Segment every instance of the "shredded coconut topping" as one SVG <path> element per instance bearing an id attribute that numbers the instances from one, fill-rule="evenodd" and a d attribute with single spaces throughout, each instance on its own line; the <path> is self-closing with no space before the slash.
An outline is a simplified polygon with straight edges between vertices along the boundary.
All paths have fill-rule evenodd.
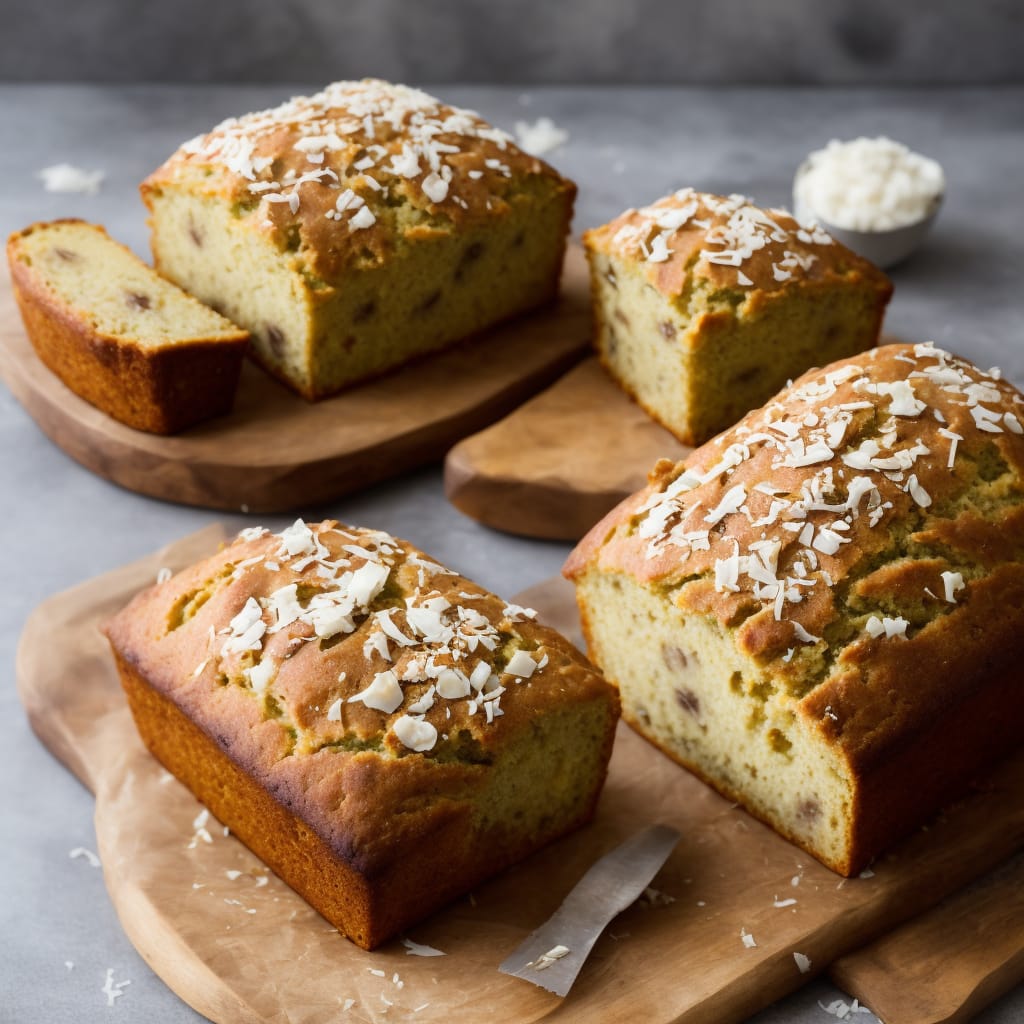
<path id="1" fill-rule="evenodd" d="M 401 747 L 417 752 L 432 751 L 442 739 L 438 726 L 451 719 L 452 707 L 468 698 L 468 711 L 489 727 L 504 715 L 502 697 L 543 671 L 549 663 L 549 649 L 526 638 L 520 629 L 530 632 L 536 611 L 501 602 L 483 592 L 440 593 L 438 581 L 455 573 L 404 548 L 401 542 L 380 531 L 350 530 L 329 522 L 313 528 L 300 519 L 277 535 L 250 528 L 238 536 L 239 543 L 263 543 L 264 551 L 228 563 L 232 580 L 250 573 L 272 574 L 275 589 L 248 597 L 219 634 L 210 629 L 209 656 L 194 673 L 199 676 L 213 660 L 221 677 L 234 678 L 283 716 L 277 683 L 287 663 L 306 643 L 329 645 L 358 630 L 366 668 L 358 674 L 364 685 L 357 691 L 347 683 L 348 672 L 339 672 L 336 691 L 315 709 L 320 723 L 338 723 L 346 736 L 346 721 L 368 709 L 389 718 L 380 728 Z M 265 554 L 272 553 L 278 561 L 269 564 Z"/>
<path id="2" fill-rule="evenodd" d="M 338 81 L 310 97 L 295 97 L 275 108 L 225 120 L 213 130 L 184 144 L 174 159 L 218 168 L 240 179 L 243 193 L 257 201 L 263 218 L 273 226 L 286 208 L 293 220 L 305 206 L 307 196 L 316 197 L 310 210 L 321 210 L 326 221 L 343 222 L 349 233 L 372 228 L 387 207 L 390 193 L 412 187 L 422 206 L 444 206 L 449 215 L 474 205 L 491 210 L 512 174 L 512 162 L 532 173 L 553 173 L 515 147 L 511 136 L 487 124 L 474 112 L 447 105 L 419 90 L 372 79 L 360 81 Z M 563 141 L 565 136 L 545 118 L 532 127 L 522 125 L 525 149 L 538 153 Z M 285 144 L 282 170 L 282 132 L 291 133 Z"/>
<path id="3" fill-rule="evenodd" d="M 833 559 L 840 559 L 858 530 L 878 528 L 899 504 L 913 503 L 926 516 L 934 500 L 925 483 L 955 468 L 958 441 L 979 442 L 980 433 L 1006 433 L 1007 404 L 1024 405 L 1019 395 L 998 382 L 997 374 L 986 374 L 928 343 L 912 348 L 913 356 L 892 356 L 908 366 L 902 379 L 873 379 L 874 354 L 862 365 L 851 363 L 809 378 L 788 393 L 786 403 L 774 402 L 700 451 L 703 456 L 664 478 L 633 515 L 631 532 L 645 541 L 647 559 L 658 559 L 671 547 L 681 575 L 686 576 L 691 559 L 708 568 L 717 594 L 746 592 L 772 610 L 775 620 L 791 622 L 793 639 L 808 646 L 821 641 L 801 620 L 801 610 L 818 587 L 832 587 Z M 864 615 L 861 627 L 870 638 L 905 638 L 910 623 L 901 616 Z M 752 486 L 727 481 L 736 469 L 756 458 L 779 476 Z M 937 427 L 924 395 L 940 395 L 947 411 L 955 413 L 959 432 Z M 941 573 L 945 600 L 952 604 L 966 587 L 962 573 L 954 569 Z M 937 451 L 923 441 L 918 423 L 932 423 L 931 430 L 951 443 Z M 792 478 L 789 469 L 813 468 L 792 490 L 775 482 Z M 874 396 L 874 401 L 846 401 L 850 392 Z M 759 528 L 761 540 L 738 541 Z M 783 660 L 788 663 L 799 648 L 789 647 Z M 716 445 L 723 445 L 717 460 L 713 453 Z"/>
<path id="4" fill-rule="evenodd" d="M 747 288 L 755 285 L 755 279 L 740 269 L 762 250 L 766 253 L 772 281 L 782 283 L 811 270 L 819 255 L 810 247 L 832 245 L 832 238 L 817 226 L 801 227 L 785 211 L 761 209 L 745 196 L 736 194 L 721 197 L 685 188 L 649 206 L 627 212 L 619 219 L 624 222 L 612 236 L 612 245 L 627 254 L 636 254 L 651 264 L 666 263 L 677 250 L 689 252 L 693 245 L 680 245 L 683 237 L 698 238 L 698 258 L 706 264 L 736 268 L 736 284 Z"/>

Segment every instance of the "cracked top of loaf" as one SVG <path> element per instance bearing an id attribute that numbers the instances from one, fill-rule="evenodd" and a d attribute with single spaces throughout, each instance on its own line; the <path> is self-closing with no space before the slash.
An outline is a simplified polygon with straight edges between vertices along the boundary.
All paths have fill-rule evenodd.
<path id="1" fill-rule="evenodd" d="M 309 526 L 300 520 L 278 535 L 258 527 L 247 529 L 215 555 L 141 593 L 105 627 L 113 646 L 145 681 L 176 704 L 244 768 L 329 837 L 370 859 L 403 828 L 415 829 L 421 816 L 442 813 L 481 788 L 488 764 L 529 733 L 535 716 L 569 710 L 592 701 L 615 702 L 613 690 L 566 639 L 534 621 L 535 612 L 506 602 L 433 561 L 411 545 L 382 532 L 325 522 Z M 408 804 L 407 811 L 382 832 L 379 807 Z"/>
<path id="2" fill-rule="evenodd" d="M 142 194 L 172 186 L 224 199 L 259 230 L 269 232 L 281 248 L 307 249 L 318 272 L 329 280 L 353 253 L 383 258 L 403 239 L 410 241 L 471 222 L 503 216 L 510 203 L 546 191 L 575 192 L 575 186 L 544 162 L 518 149 L 511 137 L 468 110 L 447 105 L 420 90 L 372 79 L 335 82 L 313 96 L 293 98 L 275 108 L 226 120 L 208 133 L 188 141 L 143 183 Z"/>
<path id="3" fill-rule="evenodd" d="M 719 196 L 684 188 L 644 208 L 627 210 L 606 225 L 584 232 L 586 247 L 642 265 L 649 282 L 670 298 L 684 297 L 688 281 L 698 277 L 722 288 L 755 288 L 767 292 L 778 291 L 799 280 L 816 281 L 849 277 L 876 279 L 880 286 L 889 287 L 886 276 L 872 264 L 835 241 L 818 225 L 801 225 L 784 209 L 761 209 L 743 195 Z"/>
<path id="4" fill-rule="evenodd" d="M 887 346 L 807 373 L 765 405 L 679 463 L 659 462 L 646 489 L 628 499 L 593 529 L 565 566 L 570 578 L 592 571 L 626 573 L 663 594 L 684 613 L 711 616 L 757 668 L 766 672 L 862 764 L 879 754 L 889 740 L 954 703 L 991 673 L 1014 670 L 1024 650 L 1024 398 L 1011 384 L 929 344 Z"/>

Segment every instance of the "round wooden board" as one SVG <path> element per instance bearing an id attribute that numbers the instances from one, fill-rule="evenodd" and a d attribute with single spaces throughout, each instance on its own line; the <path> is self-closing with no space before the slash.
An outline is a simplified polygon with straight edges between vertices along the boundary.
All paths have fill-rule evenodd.
<path id="1" fill-rule="evenodd" d="M 475 1024 L 483 1019 L 529 1024 L 542 1020 L 666 1024 L 723 1024 L 740 1020 L 805 983 L 835 959 L 927 907 L 1018 850 L 1024 830 L 1024 752 L 1009 760 L 980 788 L 877 862 L 872 877 L 842 880 L 670 761 L 628 728 L 620 725 L 606 786 L 593 824 L 549 847 L 423 922 L 410 937 L 447 953 L 437 958 L 410 957 L 396 940 L 369 954 L 346 941 L 232 836 L 202 817 L 200 805 L 146 751 L 137 734 L 99 625 L 154 579 L 159 567 L 182 568 L 215 549 L 223 533 L 212 526 L 134 563 L 52 597 L 29 615 L 16 656 L 18 693 L 37 736 L 96 794 L 96 834 L 107 888 L 126 932 L 148 963 L 182 998 L 214 1022 L 320 1024 L 348 1019 L 381 1023 L 410 1019 L 427 1024 Z M 618 917 L 598 942 L 566 1000 L 496 971 L 501 960 L 548 917 L 594 859 L 652 820 L 678 827 L 684 837 L 653 884 L 675 902 L 658 906 L 635 905 Z M 572 634 L 577 630 L 571 586 L 558 579 L 517 596 Z M 962 935 L 930 931 L 928 954 L 938 962 L 953 948 L 984 952 L 988 916 L 973 917 Z M 954 991 L 941 971 L 926 981 L 930 989 Z M 793 952 L 810 957 L 810 973 L 800 973 Z M 757 938 L 753 949 L 740 942 L 744 929 Z M 791 907 L 777 905 L 783 895 L 797 900 Z M 861 997 L 871 1000 L 870 978 Z"/>
<path id="2" fill-rule="evenodd" d="M 39 361 L 23 329 L 9 283 L 0 283 L 0 373 L 11 392 L 53 442 L 89 470 L 130 490 L 168 501 L 227 510 L 273 513 L 326 501 L 442 457 L 454 442 L 501 417 L 575 363 L 587 347 L 590 332 L 589 287 L 585 262 L 579 247 L 569 247 L 560 299 L 554 305 L 496 328 L 479 339 L 417 361 L 406 368 L 319 403 L 306 403 L 247 360 L 232 413 L 171 437 L 146 434 L 116 422 L 74 394 Z"/>
<path id="3" fill-rule="evenodd" d="M 659 458 L 683 459 L 692 449 L 681 444 L 617 387 L 593 357 L 581 362 L 553 385 L 490 427 L 461 441 L 448 453 L 445 463 L 445 490 L 450 501 L 465 514 L 499 530 L 532 537 L 575 541 L 613 507 L 646 483 L 647 475 Z"/>

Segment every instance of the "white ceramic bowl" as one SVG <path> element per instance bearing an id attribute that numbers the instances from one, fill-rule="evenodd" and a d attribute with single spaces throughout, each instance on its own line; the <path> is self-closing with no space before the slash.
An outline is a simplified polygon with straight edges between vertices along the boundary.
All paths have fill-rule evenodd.
<path id="1" fill-rule="evenodd" d="M 913 223 L 889 230 L 870 231 L 842 228 L 832 224 L 796 200 L 796 182 L 794 188 L 794 214 L 801 223 L 817 222 L 836 240 L 881 268 L 894 266 L 909 257 L 923 242 L 936 218 L 942 203 L 943 195 L 939 194 L 932 200 L 924 217 Z M 806 162 L 797 172 L 797 182 L 807 168 Z"/>

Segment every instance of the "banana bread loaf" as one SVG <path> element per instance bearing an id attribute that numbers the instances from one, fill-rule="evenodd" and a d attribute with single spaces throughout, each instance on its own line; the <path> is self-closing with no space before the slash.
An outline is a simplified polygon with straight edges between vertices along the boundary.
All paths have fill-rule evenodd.
<path id="1" fill-rule="evenodd" d="M 388 534 L 326 522 L 308 526 L 300 520 L 280 534 L 249 528 L 218 554 L 139 595 L 105 627 L 139 731 L 152 753 L 279 875 L 360 947 L 373 948 L 473 886 L 590 819 L 604 779 L 618 713 L 617 694 L 561 635 L 532 621 L 532 611 L 508 604 Z"/>
<path id="2" fill-rule="evenodd" d="M 111 239 L 102 227 L 70 219 L 33 225 L 11 235 L 6 248 L 15 294 L 29 337 L 39 357 L 73 392 L 114 418 L 136 429 L 167 435 L 231 410 L 249 334 L 156 274 L 125 247 Z"/>
<path id="3" fill-rule="evenodd" d="M 254 356 L 267 369 L 311 401 L 460 340 L 556 296 L 576 187 L 541 161 L 518 150 L 509 137 L 470 112 L 449 106 L 417 90 L 373 80 L 334 83 L 315 96 L 296 98 L 276 108 L 230 120 L 183 146 L 142 184 L 142 195 L 150 210 L 154 259 L 160 272 L 252 331 Z"/>
<path id="4" fill-rule="evenodd" d="M 816 227 L 804 228 L 782 210 L 760 210 L 742 196 L 719 197 L 687 188 L 640 210 L 630 209 L 610 223 L 584 233 L 594 295 L 597 351 L 608 372 L 641 406 L 685 444 L 698 445 L 730 425 L 806 369 L 865 350 L 876 344 L 891 285 L 882 273 Z"/>
<path id="5" fill-rule="evenodd" d="M 1019 721 L 1024 695 L 1024 398 L 1008 383 L 928 344 L 887 346 L 806 374 L 765 406 L 679 464 L 659 463 L 648 487 L 618 507 L 582 541 L 565 568 L 575 582 L 591 656 L 621 691 L 624 717 L 645 737 L 830 867 L 848 876 L 961 792 L 972 779 L 1022 740 Z"/>

